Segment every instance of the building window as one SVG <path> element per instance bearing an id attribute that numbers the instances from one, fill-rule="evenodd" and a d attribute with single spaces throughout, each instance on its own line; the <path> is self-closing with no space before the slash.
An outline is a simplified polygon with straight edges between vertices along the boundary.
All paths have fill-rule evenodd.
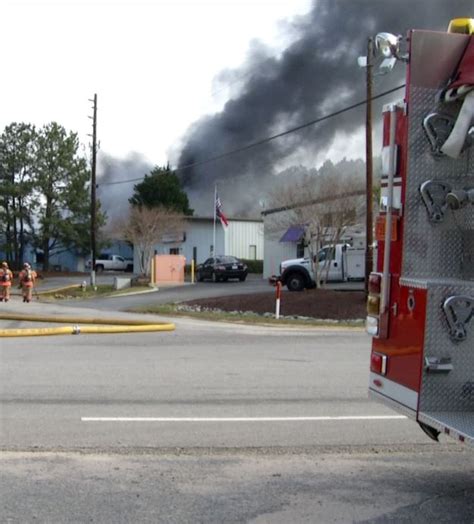
<path id="1" fill-rule="evenodd" d="M 301 242 L 297 244 L 296 249 L 296 258 L 302 258 L 304 257 L 304 253 L 305 247 L 304 242 Z"/>
<path id="2" fill-rule="evenodd" d="M 179 255 L 180 253 L 180 248 L 170 248 L 169 250 L 169 254 L 172 255 Z"/>
<path id="3" fill-rule="evenodd" d="M 250 245 L 249 248 L 249 259 L 252 260 L 256 260 L 257 256 L 257 246 L 255 245 Z"/>

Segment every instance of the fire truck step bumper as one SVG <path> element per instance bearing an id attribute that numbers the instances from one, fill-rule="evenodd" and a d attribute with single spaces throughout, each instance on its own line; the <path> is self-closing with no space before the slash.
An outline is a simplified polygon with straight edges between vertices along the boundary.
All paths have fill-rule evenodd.
<path id="1" fill-rule="evenodd" d="M 442 433 L 450 436 L 468 444 L 474 445 L 474 412 L 451 412 L 418 412 L 418 421 L 436 429 Z"/>

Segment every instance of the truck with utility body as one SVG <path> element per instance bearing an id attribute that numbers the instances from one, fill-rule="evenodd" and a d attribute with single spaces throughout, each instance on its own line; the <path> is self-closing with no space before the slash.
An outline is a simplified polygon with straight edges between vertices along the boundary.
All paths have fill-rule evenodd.
<path id="1" fill-rule="evenodd" d="M 111 254 L 102 254 L 95 260 L 95 271 L 98 273 L 105 271 L 126 271 L 133 272 L 133 260 L 125 258 L 119 255 Z M 89 260 L 86 264 L 86 268 L 89 269 L 91 268 L 91 261 Z"/>
<path id="2" fill-rule="evenodd" d="M 333 282 L 338 281 L 363 280 L 365 275 L 365 248 L 353 247 L 349 244 L 341 243 L 340 244 L 324 246 L 314 257 L 314 264 L 318 264 L 318 271 L 320 280 Z M 313 264 L 310 258 L 305 258 L 291 259 L 283 261 L 280 265 L 280 276 L 274 278 L 281 281 L 290 291 L 301 291 L 305 289 L 314 288 L 316 285 L 316 278 L 313 268 Z"/>

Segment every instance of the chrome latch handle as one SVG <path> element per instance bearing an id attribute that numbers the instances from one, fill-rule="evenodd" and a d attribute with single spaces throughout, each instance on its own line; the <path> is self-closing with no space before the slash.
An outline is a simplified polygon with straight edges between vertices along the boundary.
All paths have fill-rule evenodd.
<path id="1" fill-rule="evenodd" d="M 448 207 L 447 197 L 452 191 L 452 187 L 448 182 L 433 180 L 428 180 L 423 183 L 420 188 L 421 197 L 426 207 L 430 221 L 438 223 L 443 221 L 445 212 Z"/>
<path id="2" fill-rule="evenodd" d="M 470 204 L 474 204 L 474 188 L 469 187 L 463 188 L 453 188 L 450 183 L 440 180 L 427 180 L 420 187 L 421 196 L 428 213 L 429 219 L 434 222 L 439 223 L 443 221 L 447 209 L 456 210 L 462 209 Z"/>
<path id="3" fill-rule="evenodd" d="M 463 342 L 467 337 L 467 326 L 474 315 L 474 297 L 464 296 L 461 295 L 457 296 L 452 296 L 444 301 L 443 308 L 449 329 L 449 334 L 452 340 L 456 342 Z"/>
<path id="4" fill-rule="evenodd" d="M 450 136 L 456 124 L 456 118 L 450 115 L 434 112 L 427 115 L 423 120 L 422 126 L 431 147 L 431 153 L 436 158 L 441 158 L 446 156 L 446 154 L 442 148 Z M 466 150 L 474 144 L 474 126 L 470 126 L 467 131 L 465 139 L 462 147 L 461 152 Z"/>
<path id="5" fill-rule="evenodd" d="M 452 116 L 439 113 L 430 113 L 423 119 L 423 128 L 430 144 L 433 156 L 437 157 L 441 157 L 445 156 L 441 149 L 454 128 L 455 120 Z"/>
<path id="6" fill-rule="evenodd" d="M 434 373 L 448 373 L 453 370 L 453 366 L 451 360 L 451 358 L 447 357 L 425 357 L 425 368 L 427 372 Z"/>
<path id="7" fill-rule="evenodd" d="M 455 189 L 448 193 L 446 197 L 446 201 L 448 205 L 451 209 L 456 210 L 460 209 L 470 204 L 474 204 L 474 188 L 465 188 L 461 189 Z"/>

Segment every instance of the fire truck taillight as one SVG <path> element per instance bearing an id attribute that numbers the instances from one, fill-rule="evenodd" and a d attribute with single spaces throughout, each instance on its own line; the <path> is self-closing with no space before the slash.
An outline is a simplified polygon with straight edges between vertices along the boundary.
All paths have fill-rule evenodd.
<path id="1" fill-rule="evenodd" d="M 387 356 L 376 352 L 372 352 L 371 357 L 371 371 L 382 375 L 386 375 L 387 371 Z"/>
<path id="2" fill-rule="evenodd" d="M 381 291 L 382 274 L 378 273 L 371 273 L 369 277 L 368 290 L 369 294 L 372 295 L 380 295 Z"/>
<path id="3" fill-rule="evenodd" d="M 371 273 L 369 277 L 368 286 L 367 311 L 366 326 L 366 332 L 372 336 L 378 336 L 379 334 L 381 298 L 382 273 Z"/>

